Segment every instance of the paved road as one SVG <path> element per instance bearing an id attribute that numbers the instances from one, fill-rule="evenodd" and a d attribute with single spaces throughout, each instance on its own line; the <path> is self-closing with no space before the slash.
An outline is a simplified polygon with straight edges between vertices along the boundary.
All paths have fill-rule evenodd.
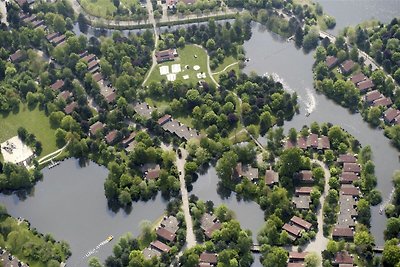
<path id="1" fill-rule="evenodd" d="M 187 151 L 186 150 L 181 148 L 182 156 L 180 159 L 177 155 L 177 168 L 179 172 L 180 188 L 181 189 L 182 201 L 183 205 L 182 206 L 184 214 L 186 225 L 186 238 L 187 248 L 190 248 L 195 246 L 196 245 L 196 241 L 195 236 L 193 230 L 193 224 L 191 216 L 189 210 L 188 191 L 187 190 L 184 177 L 184 167 L 186 160 L 187 155 Z"/>
<path id="2" fill-rule="evenodd" d="M 322 162 L 314 159 L 310 161 L 313 163 L 316 163 L 323 167 L 325 174 L 325 181 L 324 192 L 325 193 L 321 194 L 320 201 L 320 206 L 318 209 L 317 213 L 318 229 L 318 233 L 316 234 L 316 238 L 304 247 L 303 251 L 313 251 L 317 253 L 317 254 L 321 256 L 322 250 L 323 252 L 326 248 L 328 243 L 328 238 L 324 237 L 323 232 L 323 212 L 322 212 L 325 201 L 329 188 L 328 182 L 331 176 L 328 167 Z"/>
<path id="3" fill-rule="evenodd" d="M 158 46 L 159 36 L 159 34 L 156 21 L 154 17 L 154 14 L 152 5 L 151 0 L 147 0 L 146 5 L 149 16 L 149 20 L 150 22 L 153 26 L 154 37 L 155 43 L 155 48 L 152 53 L 152 65 L 145 78 L 142 84 L 143 87 L 146 84 L 149 77 L 153 71 L 156 66 L 157 66 L 157 62 L 155 54 Z"/>
<path id="4" fill-rule="evenodd" d="M 6 1 L 0 0 L 0 12 L 1 22 L 7 25 L 8 27 L 7 16 L 7 12 L 5 2 Z"/>

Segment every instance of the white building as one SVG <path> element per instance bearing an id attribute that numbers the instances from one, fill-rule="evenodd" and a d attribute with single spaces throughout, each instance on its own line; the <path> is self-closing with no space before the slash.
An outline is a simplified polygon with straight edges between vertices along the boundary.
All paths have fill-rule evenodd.
<path id="1" fill-rule="evenodd" d="M 34 157 L 34 154 L 31 148 L 23 143 L 21 139 L 17 136 L 15 136 L 1 144 L 1 153 L 5 162 L 7 163 L 11 163 L 27 167 L 31 162 Z"/>

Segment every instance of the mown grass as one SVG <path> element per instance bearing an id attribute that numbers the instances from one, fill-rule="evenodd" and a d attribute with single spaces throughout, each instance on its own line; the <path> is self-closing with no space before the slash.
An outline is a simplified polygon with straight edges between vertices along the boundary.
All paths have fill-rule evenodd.
<path id="1" fill-rule="evenodd" d="M 19 127 L 23 127 L 30 133 L 34 134 L 37 140 L 41 142 L 43 150 L 41 156 L 44 156 L 58 149 L 56 145 L 55 130 L 51 128 L 49 120 L 45 113 L 37 108 L 30 110 L 27 105 L 21 104 L 18 113 L 14 113 L 0 114 L 0 143 L 1 143 L 14 136 L 17 135 L 17 131 Z"/>
<path id="2" fill-rule="evenodd" d="M 228 56 L 230 57 L 225 57 L 225 58 L 221 64 L 220 63 L 214 71 L 213 69 L 213 76 L 216 81 L 219 82 L 220 76 L 221 75 L 225 73 L 227 73 L 232 70 L 234 70 L 236 74 L 239 74 L 240 70 L 239 67 L 239 63 L 237 59 L 232 56 Z M 225 68 L 234 63 L 238 63 L 229 67 L 224 71 L 223 71 Z"/>
<path id="3" fill-rule="evenodd" d="M 112 0 L 79 0 L 79 2 L 85 11 L 90 14 L 97 17 L 109 18 L 113 17 L 114 12 L 117 10 Z M 129 9 L 132 5 L 134 5 L 138 4 L 138 0 L 121 0 L 120 5 L 125 7 Z"/>
<path id="4" fill-rule="evenodd" d="M 154 68 L 147 81 L 146 85 L 148 85 L 152 82 L 159 82 L 163 80 L 167 80 L 166 76 L 160 74 L 160 66 L 168 66 L 171 74 L 171 66 L 174 64 L 181 64 L 181 72 L 176 74 L 176 81 L 181 81 L 185 83 L 189 83 L 196 84 L 199 80 L 196 75 L 201 72 L 206 73 L 207 76 L 204 80 L 208 83 L 213 83 L 208 75 L 207 54 L 205 50 L 201 47 L 193 45 L 187 45 L 183 48 L 178 48 L 178 57 L 173 61 L 166 62 L 159 64 Z M 200 70 L 196 71 L 192 68 L 196 65 L 200 66 Z M 183 78 L 184 75 L 189 75 L 189 79 L 185 80 Z M 189 66 L 189 69 L 186 69 L 185 66 Z"/>

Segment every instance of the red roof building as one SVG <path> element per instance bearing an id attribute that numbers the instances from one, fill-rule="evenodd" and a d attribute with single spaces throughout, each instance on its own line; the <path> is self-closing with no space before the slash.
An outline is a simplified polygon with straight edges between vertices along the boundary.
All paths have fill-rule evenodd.
<path id="1" fill-rule="evenodd" d="M 118 132 L 117 130 L 113 130 L 107 134 L 105 138 L 107 144 L 110 145 L 113 143 L 114 143 L 114 142 L 117 137 Z"/>
<path id="2" fill-rule="evenodd" d="M 21 50 L 18 49 L 17 51 L 9 56 L 9 60 L 13 63 L 17 63 L 21 61 L 25 58 L 25 53 Z"/>
<path id="3" fill-rule="evenodd" d="M 217 222 L 212 225 L 212 226 L 205 230 L 205 232 L 204 232 L 207 238 L 211 239 L 212 237 L 213 232 L 215 232 L 217 230 L 221 229 L 222 225 L 221 223 Z"/>
<path id="4" fill-rule="evenodd" d="M 340 194 L 343 195 L 347 195 L 355 197 L 360 195 L 360 190 L 354 186 L 352 185 L 342 185 L 340 189 Z"/>
<path id="5" fill-rule="evenodd" d="M 158 240 L 157 240 L 153 242 L 149 245 L 155 249 L 159 250 L 161 252 L 167 253 L 172 249 L 167 245 Z"/>
<path id="6" fill-rule="evenodd" d="M 290 221 L 295 224 L 304 229 L 305 230 L 310 230 L 312 226 L 312 224 L 308 222 L 297 216 L 293 216 Z"/>
<path id="7" fill-rule="evenodd" d="M 154 168 L 150 169 L 148 169 L 145 175 L 145 178 L 149 180 L 154 180 L 158 178 L 159 178 L 160 174 L 160 166 L 157 164 Z"/>
<path id="8" fill-rule="evenodd" d="M 347 60 L 343 62 L 340 66 L 343 74 L 347 74 L 351 73 L 351 72 L 353 69 L 355 65 L 355 63 L 351 60 Z"/>
<path id="9" fill-rule="evenodd" d="M 296 195 L 310 195 L 312 190 L 312 187 L 296 187 L 295 192 Z"/>
<path id="10" fill-rule="evenodd" d="M 279 174 L 276 172 L 272 170 L 267 170 L 265 174 L 265 183 L 266 185 L 271 186 L 278 183 L 279 181 Z"/>
<path id="11" fill-rule="evenodd" d="M 157 123 L 161 126 L 170 121 L 171 121 L 172 117 L 171 115 L 167 114 L 162 117 L 158 119 Z"/>
<path id="12" fill-rule="evenodd" d="M 367 93 L 365 97 L 365 101 L 370 104 L 371 104 L 376 100 L 384 96 L 377 90 L 373 90 L 373 91 Z"/>
<path id="13" fill-rule="evenodd" d="M 298 262 L 292 263 L 294 262 L 289 262 L 287 265 L 287 267 L 304 267 L 305 265 L 305 263 L 303 262 Z"/>
<path id="14" fill-rule="evenodd" d="M 361 82 L 357 84 L 357 88 L 359 89 L 361 93 L 364 93 L 368 91 L 374 87 L 374 83 L 370 79 L 366 79 L 366 80 Z"/>
<path id="15" fill-rule="evenodd" d="M 357 162 L 357 158 L 354 155 L 350 154 L 343 154 L 339 155 L 339 157 L 337 161 L 340 163 L 355 163 Z"/>
<path id="16" fill-rule="evenodd" d="M 347 163 L 347 162 L 343 164 L 343 171 L 345 172 L 349 172 L 360 173 L 361 169 L 360 165 L 357 163 Z"/>
<path id="17" fill-rule="evenodd" d="M 299 137 L 297 141 L 297 147 L 299 147 L 301 149 L 306 149 L 308 148 L 307 139 L 304 137 Z"/>
<path id="18" fill-rule="evenodd" d="M 382 98 L 375 100 L 372 105 L 375 107 L 380 106 L 388 107 L 392 105 L 393 103 L 391 99 L 391 98 L 386 97 L 382 97 Z"/>
<path id="19" fill-rule="evenodd" d="M 215 253 L 210 253 L 204 252 L 200 254 L 199 261 L 203 263 L 217 264 L 217 259 L 218 255 Z"/>
<path id="20" fill-rule="evenodd" d="M 318 141 L 318 149 L 326 150 L 324 149 L 330 149 L 330 141 L 328 137 L 326 136 L 321 136 Z"/>
<path id="21" fill-rule="evenodd" d="M 356 173 L 352 172 L 342 172 L 342 173 L 339 178 L 341 184 L 351 184 L 355 181 L 359 180 L 359 176 Z"/>
<path id="22" fill-rule="evenodd" d="M 94 135 L 99 131 L 105 128 L 103 127 L 105 126 L 102 122 L 98 121 L 96 122 L 90 126 L 89 130 L 91 135 Z"/>
<path id="23" fill-rule="evenodd" d="M 400 111 L 396 109 L 392 108 L 387 109 L 384 113 L 384 119 L 386 123 L 393 123 L 396 117 L 400 115 Z"/>
<path id="24" fill-rule="evenodd" d="M 352 76 L 351 78 L 351 82 L 356 85 L 357 84 L 360 82 L 364 81 L 367 77 L 364 74 L 360 72 L 361 73 L 358 73 Z"/>
<path id="25" fill-rule="evenodd" d="M 318 135 L 316 134 L 310 134 L 307 139 L 307 146 L 313 148 L 318 148 Z"/>
<path id="26" fill-rule="evenodd" d="M 57 97 L 57 98 L 62 99 L 65 101 L 67 101 L 69 97 L 70 98 L 72 95 L 73 94 L 69 91 L 64 91 L 60 93 L 59 93 Z"/>
<path id="27" fill-rule="evenodd" d="M 64 85 L 64 81 L 59 79 L 57 81 L 50 86 L 52 90 L 57 91 L 61 89 Z"/>
<path id="28" fill-rule="evenodd" d="M 298 237 L 300 236 L 302 229 L 294 225 L 291 225 L 287 223 L 285 223 L 282 228 L 284 230 L 289 234 L 297 238 Z"/>
<path id="29" fill-rule="evenodd" d="M 72 113 L 78 105 L 78 103 L 76 102 L 71 102 L 71 103 L 67 105 L 64 109 L 64 112 L 68 115 Z"/>
<path id="30" fill-rule="evenodd" d="M 352 229 L 348 227 L 336 227 L 338 226 L 334 227 L 332 234 L 332 237 L 335 239 L 345 238 L 346 239 L 353 239 L 354 235 L 354 233 Z"/>
<path id="31" fill-rule="evenodd" d="M 341 252 L 337 252 L 334 259 L 334 264 L 353 264 L 353 257 L 350 255 L 349 255 L 347 251 L 343 251 Z"/>
<path id="32" fill-rule="evenodd" d="M 314 181 L 312 173 L 312 171 L 308 170 L 302 170 L 294 175 L 295 179 L 299 180 L 301 182 L 308 183 L 312 183 Z"/>
<path id="33" fill-rule="evenodd" d="M 169 242 L 173 242 L 175 240 L 176 236 L 177 235 L 173 233 L 164 228 L 159 227 L 156 231 L 157 236 L 162 239 Z"/>
<path id="34" fill-rule="evenodd" d="M 308 253 L 306 252 L 300 252 L 294 251 L 290 251 L 289 254 L 289 262 L 293 262 L 304 261 L 306 256 L 307 256 Z"/>
<path id="35" fill-rule="evenodd" d="M 170 61 L 174 60 L 174 59 L 177 55 L 177 53 L 175 49 L 167 49 L 169 50 L 157 51 L 155 55 L 156 57 L 157 63 L 161 63 L 166 61 Z"/>
<path id="36" fill-rule="evenodd" d="M 325 61 L 328 68 L 332 68 L 336 66 L 338 62 L 338 59 L 336 57 L 332 56 L 327 56 Z"/>
<path id="37" fill-rule="evenodd" d="M 94 81 L 97 82 L 101 82 L 99 81 L 103 80 L 103 77 L 101 73 L 99 72 L 97 72 L 92 75 Z"/>

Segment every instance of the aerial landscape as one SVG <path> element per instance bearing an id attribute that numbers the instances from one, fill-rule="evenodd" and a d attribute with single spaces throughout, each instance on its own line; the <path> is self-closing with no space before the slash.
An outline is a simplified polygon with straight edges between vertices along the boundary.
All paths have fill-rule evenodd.
<path id="1" fill-rule="evenodd" d="M 395 0 L 0 0 L 0 267 L 26 266 L 39 267 L 150 267 L 155 266 L 214 267 L 347 267 L 400 266 L 400 1 Z"/>

